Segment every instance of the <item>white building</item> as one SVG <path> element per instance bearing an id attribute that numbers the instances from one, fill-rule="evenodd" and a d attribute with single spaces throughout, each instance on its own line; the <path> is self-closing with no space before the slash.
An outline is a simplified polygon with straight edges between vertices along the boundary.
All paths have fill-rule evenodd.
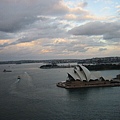
<path id="1" fill-rule="evenodd" d="M 69 71 L 68 74 L 68 81 L 73 81 L 77 80 L 84 81 L 96 80 L 100 80 L 101 77 L 102 79 L 104 78 L 100 76 L 97 72 L 95 73 L 90 72 L 87 68 L 81 65 L 77 65 L 74 69 Z"/>

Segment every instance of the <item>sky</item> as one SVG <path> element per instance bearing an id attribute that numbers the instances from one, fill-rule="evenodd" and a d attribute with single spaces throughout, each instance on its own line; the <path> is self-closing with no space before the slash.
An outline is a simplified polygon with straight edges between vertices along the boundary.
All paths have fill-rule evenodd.
<path id="1" fill-rule="evenodd" d="M 103 57 L 120 56 L 120 13 L 120 0 L 0 0 L 0 61 L 19 60 L 36 60 L 59 59 L 83 59 L 99 57 Z"/>

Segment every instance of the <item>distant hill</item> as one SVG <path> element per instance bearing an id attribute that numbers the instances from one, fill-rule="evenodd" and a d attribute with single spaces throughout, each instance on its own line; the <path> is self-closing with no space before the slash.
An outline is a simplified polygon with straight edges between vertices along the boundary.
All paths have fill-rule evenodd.
<path id="1" fill-rule="evenodd" d="M 110 63 L 111 64 L 116 63 L 120 63 L 120 57 L 102 57 L 100 58 L 83 59 L 58 59 L 44 60 L 25 60 L 11 61 L 0 61 L 0 64 L 16 64 L 31 63 L 57 63 L 55 64 L 62 63 L 71 63 L 86 64 L 95 64 Z"/>

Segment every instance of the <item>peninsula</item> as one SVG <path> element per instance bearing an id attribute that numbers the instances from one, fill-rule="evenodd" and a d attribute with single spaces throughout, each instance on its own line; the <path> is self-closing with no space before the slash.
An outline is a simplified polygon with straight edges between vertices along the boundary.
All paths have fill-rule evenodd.
<path id="1" fill-rule="evenodd" d="M 81 88 L 96 87 L 109 87 L 120 86 L 120 75 L 117 75 L 116 78 L 114 78 L 110 80 L 106 79 L 102 76 L 98 75 L 94 73 L 94 74 L 89 71 L 86 67 L 81 65 L 77 65 L 73 70 L 68 72 L 68 74 L 67 72 L 68 76 L 67 80 L 62 82 L 58 82 L 56 85 L 59 87 L 70 89 L 68 88 Z"/>

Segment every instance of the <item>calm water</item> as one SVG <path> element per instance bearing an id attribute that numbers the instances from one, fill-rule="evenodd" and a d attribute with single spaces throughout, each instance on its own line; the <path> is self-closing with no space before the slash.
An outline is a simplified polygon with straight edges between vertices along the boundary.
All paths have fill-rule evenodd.
<path id="1" fill-rule="evenodd" d="M 56 87 L 57 82 L 65 80 L 67 76 L 67 69 L 39 69 L 40 64 L 22 64 L 20 65 L 0 65 L 0 120 L 120 120 L 120 87 L 93 88 L 81 89 L 73 89 L 69 90 L 61 88 Z M 120 70 L 113 70 L 111 71 L 101 71 L 104 76 L 114 77 L 118 74 L 120 74 Z M 10 69 L 13 71 L 9 73 L 4 73 L 2 69 Z M 21 81 L 17 81 L 17 76 L 19 75 L 23 76 L 22 77 Z"/>

